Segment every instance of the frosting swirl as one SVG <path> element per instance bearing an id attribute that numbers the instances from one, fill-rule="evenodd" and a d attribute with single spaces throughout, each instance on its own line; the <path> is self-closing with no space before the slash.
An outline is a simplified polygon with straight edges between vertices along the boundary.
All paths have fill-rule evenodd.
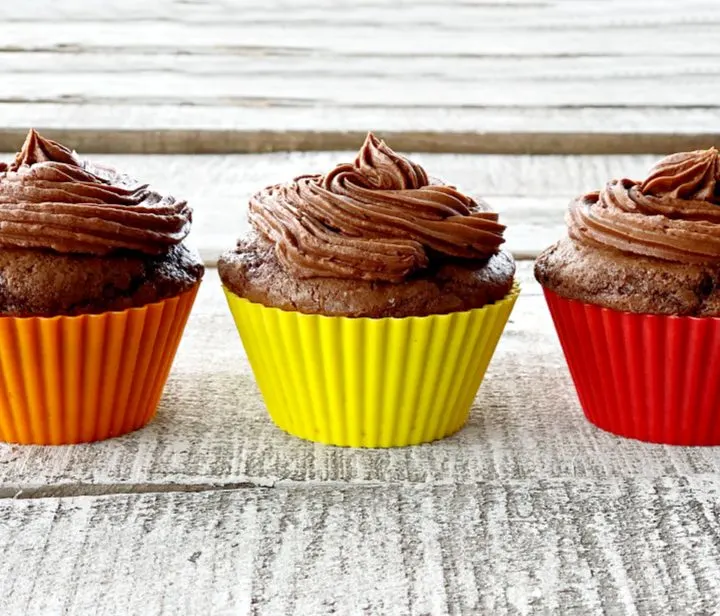
<path id="1" fill-rule="evenodd" d="M 613 180 L 602 191 L 586 194 L 571 203 L 567 218 L 570 238 L 587 244 L 680 263 L 720 263 L 720 155 L 715 148 L 704 150 L 674 154 L 663 159 L 654 166 L 645 180 L 640 182 L 627 179 Z"/>
<path id="2" fill-rule="evenodd" d="M 370 132 L 354 163 L 340 164 L 327 174 L 302 176 L 289 183 L 269 187 L 252 197 L 249 216 L 251 223 L 259 233 L 275 245 L 279 260 L 300 278 L 326 277 L 398 282 L 419 271 L 450 258 L 473 260 L 487 259 L 499 251 L 505 228 L 484 202 L 474 200 L 450 186 L 430 180 L 422 167 L 395 153 Z"/>
<path id="3" fill-rule="evenodd" d="M 55 142 L 42 137 L 31 129 L 21 150 L 11 164 L 0 163 L 0 247 L 51 249 L 61 253 L 78 253 L 102 256 L 120 250 L 130 250 L 152 255 L 163 253 L 186 237 L 191 225 L 191 211 L 186 202 L 163 196 L 110 168 L 80 160 L 75 153 Z"/>

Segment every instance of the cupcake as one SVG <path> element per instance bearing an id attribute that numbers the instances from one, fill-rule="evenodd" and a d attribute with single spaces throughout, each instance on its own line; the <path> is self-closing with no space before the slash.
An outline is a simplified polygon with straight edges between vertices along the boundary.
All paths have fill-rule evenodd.
<path id="1" fill-rule="evenodd" d="M 231 310 L 271 418 L 282 430 L 309 440 L 342 446 L 387 447 L 429 442 L 450 435 L 462 427 L 518 293 L 514 280 L 515 266 L 512 256 L 502 248 L 504 228 L 485 203 L 437 180 L 430 180 L 422 167 L 400 156 L 370 133 L 354 162 L 339 165 L 325 175 L 308 175 L 264 189 L 251 198 L 249 209 L 251 232 L 220 258 L 218 267 Z"/>
<path id="2" fill-rule="evenodd" d="M 615 179 L 602 190 L 574 199 L 567 214 L 568 236 L 542 253 L 535 264 L 535 274 L 544 291 L 585 414 L 592 423 L 615 434 L 651 442 L 692 445 L 720 444 L 720 158 L 716 149 L 673 154 L 656 163 L 644 180 Z"/>
<path id="3" fill-rule="evenodd" d="M 20 152 L 10 164 L 0 163 L 0 441 L 29 444 L 64 444 L 98 440 L 127 433 L 146 424 L 154 415 L 203 272 L 199 259 L 182 243 L 191 228 L 191 211 L 185 202 L 167 197 L 107 167 L 81 160 L 75 153 L 31 130 Z"/>

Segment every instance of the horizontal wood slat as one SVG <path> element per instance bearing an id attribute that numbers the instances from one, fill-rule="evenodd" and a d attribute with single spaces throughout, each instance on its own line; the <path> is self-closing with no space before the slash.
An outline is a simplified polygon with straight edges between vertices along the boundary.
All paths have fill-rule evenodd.
<path id="1" fill-rule="evenodd" d="M 316 445 L 287 436 L 270 422 L 221 292 L 216 270 L 208 271 L 176 361 L 157 419 L 144 429 L 122 438 L 96 444 L 51 448 L 0 446 L 0 495 L 32 494 L 43 496 L 158 490 L 174 484 L 199 489 L 248 483 L 265 486 L 301 483 L 334 484 L 394 483 L 463 484 L 487 480 L 513 481 L 528 478 L 567 478 L 657 477 L 720 472 L 720 448 L 679 448 L 656 446 L 613 437 L 591 426 L 582 415 L 539 285 L 532 280 L 531 263 L 520 263 L 518 277 L 523 290 L 474 405 L 468 425 L 455 436 L 431 445 L 395 450 L 357 450 Z"/>
<path id="2" fill-rule="evenodd" d="M 507 247 L 519 258 L 531 258 L 565 234 L 564 213 L 571 198 L 583 192 L 600 189 L 611 177 L 642 177 L 658 157 L 654 156 L 522 156 L 426 154 L 410 155 L 424 165 L 428 172 L 485 199 L 498 211 L 507 227 Z M 221 252 L 234 246 L 237 237 L 247 229 L 246 208 L 249 196 L 268 185 L 288 180 L 302 174 L 328 171 L 340 162 L 352 160 L 357 152 L 344 152 L 288 153 L 216 156 L 149 156 L 93 155 L 92 159 L 112 165 L 179 198 L 187 199 L 194 209 L 194 227 L 190 240 L 199 250 L 206 263 L 213 266 Z M 13 147 L 20 147 L 24 136 L 18 135 Z M 353 145 L 358 148 L 364 138 L 359 134 Z M 0 154 L 0 160 L 10 160 L 13 154 Z M 388 138 L 390 145 L 398 149 L 394 139 Z"/>
<path id="3" fill-rule="evenodd" d="M 720 609 L 718 501 L 720 486 L 717 476 L 688 478 L 579 480 L 527 480 L 461 486 L 252 489 L 191 494 L 178 493 L 30 500 L 0 500 L 0 611 L 5 614 L 199 614 L 379 614 L 408 615 L 561 613 L 565 615 L 715 613 Z"/>

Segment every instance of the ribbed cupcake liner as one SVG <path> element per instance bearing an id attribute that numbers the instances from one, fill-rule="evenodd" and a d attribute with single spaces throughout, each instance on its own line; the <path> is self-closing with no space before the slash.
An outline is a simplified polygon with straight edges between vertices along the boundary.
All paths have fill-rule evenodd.
<path id="1" fill-rule="evenodd" d="M 379 319 L 334 317 L 311 315 L 265 307 L 241 298 L 224 289 L 250 363 L 272 420 L 283 430 L 300 438 L 332 445 L 359 447 L 392 447 L 425 443 L 451 435 L 465 424 L 472 403 L 519 292 L 517 286 L 505 299 L 480 309 L 437 316 Z"/>
<path id="2" fill-rule="evenodd" d="M 100 440 L 121 435 L 142 427 L 154 416 L 197 291 L 197 287 L 183 294 L 157 303 L 123 311 L 70 317 L 0 317 L 0 440 L 11 443 L 48 445 L 69 444 Z"/>
<path id="3" fill-rule="evenodd" d="M 596 426 L 618 435 L 650 442 L 683 445 L 720 445 L 720 318 L 667 316 L 626 313 L 563 298 L 545 288 L 544 292 L 585 416 Z"/>

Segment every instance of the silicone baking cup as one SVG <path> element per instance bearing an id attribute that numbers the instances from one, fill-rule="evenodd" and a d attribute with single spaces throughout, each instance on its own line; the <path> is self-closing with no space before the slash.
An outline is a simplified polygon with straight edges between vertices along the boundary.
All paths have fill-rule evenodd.
<path id="1" fill-rule="evenodd" d="M 359 447 L 395 447 L 430 442 L 453 434 L 465 424 L 474 398 L 519 293 L 517 285 L 503 300 L 476 310 L 423 317 L 370 319 L 311 315 L 266 307 L 239 297 L 225 289 L 226 296 L 259 387 L 272 420 L 283 430 L 300 438 L 332 445 Z"/>
<path id="2" fill-rule="evenodd" d="M 622 312 L 563 298 L 544 288 L 545 294 L 582 408 L 588 420 L 600 428 L 618 435 L 650 442 L 681 445 L 720 445 L 720 318 L 648 315 Z"/>
<path id="3" fill-rule="evenodd" d="M 0 440 L 13 443 L 58 445 L 100 440 L 121 435 L 142 427 L 154 416 L 197 291 L 197 286 L 186 293 L 160 302 L 126 310 L 93 315 L 24 318 L 0 317 Z"/>

